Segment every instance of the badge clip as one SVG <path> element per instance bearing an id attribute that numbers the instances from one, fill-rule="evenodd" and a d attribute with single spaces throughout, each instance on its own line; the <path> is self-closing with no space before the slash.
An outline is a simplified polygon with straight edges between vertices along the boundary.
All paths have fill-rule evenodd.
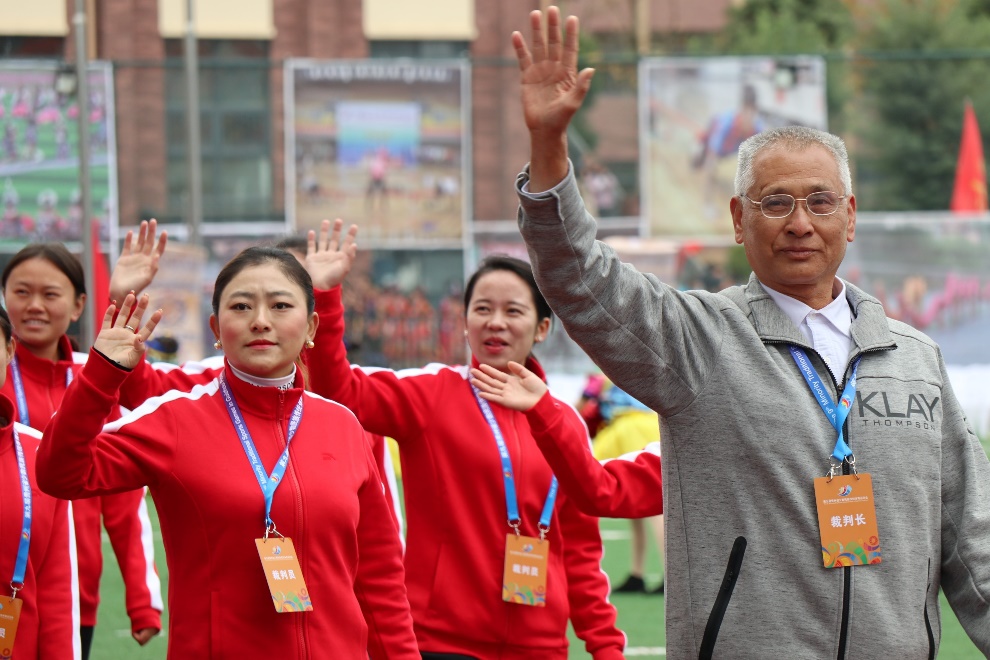
<path id="1" fill-rule="evenodd" d="M 830 456 L 829 461 L 830 466 L 828 471 L 826 475 L 827 479 L 826 483 L 831 482 L 834 477 L 841 474 L 842 462 L 835 459 L 834 457 Z"/>
<path id="2" fill-rule="evenodd" d="M 860 478 L 858 471 L 856 468 L 856 461 L 854 455 L 850 454 L 845 460 L 848 464 L 851 470 L 851 474 L 855 476 L 858 481 Z"/>
<path id="3" fill-rule="evenodd" d="M 271 535 L 276 535 L 283 540 L 285 538 L 277 529 L 273 521 L 269 519 L 266 523 L 265 533 L 263 539 L 266 542 Z"/>

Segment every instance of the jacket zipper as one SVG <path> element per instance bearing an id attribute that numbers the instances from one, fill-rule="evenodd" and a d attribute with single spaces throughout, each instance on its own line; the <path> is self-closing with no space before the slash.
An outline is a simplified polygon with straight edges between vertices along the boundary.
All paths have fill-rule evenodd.
<path id="1" fill-rule="evenodd" d="M 848 641 L 848 632 L 850 613 L 852 567 L 843 567 L 843 584 L 842 605 L 837 660 L 844 660 Z M 843 380 L 838 386 L 836 392 L 837 397 L 844 390 L 850 366 L 857 359 L 861 358 L 867 353 L 878 352 L 891 349 L 890 347 L 866 349 L 849 359 L 843 373 Z M 843 436 L 847 445 L 851 447 L 848 417 L 843 425 Z M 809 350 L 816 355 L 827 368 L 824 358 L 813 348 L 809 346 L 802 346 L 798 345 L 804 350 Z M 766 340 L 763 344 L 782 344 L 791 345 L 791 342 L 776 340 Z M 843 475 L 849 475 L 850 471 L 848 463 L 844 461 L 842 467 Z"/>
<path id="2" fill-rule="evenodd" d="M 841 616 L 840 633 L 837 660 L 844 660 L 848 638 L 848 632 L 850 609 L 852 568 L 848 566 L 843 567 L 843 600 Z M 848 417 L 843 426 L 843 433 L 847 444 L 849 444 L 848 431 Z M 844 461 L 842 468 L 843 475 L 850 474 L 849 464 Z"/>
<path id="3" fill-rule="evenodd" d="M 928 583 L 926 588 L 924 612 L 924 618 L 929 644 L 929 660 L 935 660 L 936 650 L 934 635 L 928 610 L 928 598 L 931 591 L 931 558 L 929 558 L 928 565 Z"/>
<path id="4" fill-rule="evenodd" d="M 285 394 L 284 390 L 279 390 L 276 417 L 276 436 L 283 441 L 280 449 L 284 451 L 290 444 L 284 430 L 285 424 Z M 301 521 L 301 507 L 300 486 L 291 457 L 288 463 L 288 473 L 291 478 L 298 519 Z M 305 623 L 305 617 L 295 617 L 301 652 L 300 658 L 309 658 L 308 654 L 304 627 Z M 295 540 L 299 547 L 303 547 L 303 539 L 301 535 L 301 524 L 297 530 L 300 534 Z"/>
<path id="5" fill-rule="evenodd" d="M 851 603 L 851 591 L 852 567 L 843 567 L 843 599 L 837 660 L 844 660 L 848 641 L 848 633 Z M 889 348 L 875 348 L 861 351 L 858 355 L 849 360 L 843 372 L 843 379 L 836 392 L 837 396 L 843 391 L 846 385 L 849 369 L 855 359 L 861 359 L 866 353 L 890 350 Z M 852 449 L 848 416 L 843 425 L 843 436 L 847 445 Z M 842 468 L 843 476 L 851 473 L 848 462 L 844 461 Z M 815 351 L 818 356 L 824 364 L 824 359 Z"/>

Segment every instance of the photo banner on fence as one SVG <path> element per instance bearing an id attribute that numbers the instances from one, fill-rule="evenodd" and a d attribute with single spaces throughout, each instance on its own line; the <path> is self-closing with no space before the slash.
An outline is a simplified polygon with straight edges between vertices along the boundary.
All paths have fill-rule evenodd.
<path id="1" fill-rule="evenodd" d="M 732 234 L 729 200 L 733 196 L 738 144 L 761 130 L 786 125 L 802 125 L 827 130 L 827 120 L 824 59 L 816 57 L 719 57 L 711 58 L 649 58 L 640 63 L 640 149 L 645 235 L 657 237 L 697 237 Z"/>
<path id="2" fill-rule="evenodd" d="M 323 218 L 341 217 L 360 226 L 364 244 L 393 247 L 459 247 L 463 240 L 469 209 L 469 127 L 467 107 L 468 67 L 461 61 L 401 62 L 388 60 L 344 61 L 288 60 L 286 66 L 286 211 L 291 231 L 303 232 L 317 227 Z"/>
<path id="3" fill-rule="evenodd" d="M 56 86 L 56 74 L 74 79 L 74 71 L 61 71 L 53 62 L 7 61 L 0 63 L 0 192 L 3 207 L 0 222 L 0 245 L 6 251 L 15 251 L 28 242 L 53 240 L 69 242 L 81 241 L 82 215 L 79 172 L 78 104 L 74 93 L 60 93 Z M 117 236 L 116 172 L 112 67 L 107 63 L 94 62 L 88 66 L 89 106 L 85 111 L 91 152 L 90 169 L 92 218 L 99 221 L 101 239 L 108 240 Z"/>

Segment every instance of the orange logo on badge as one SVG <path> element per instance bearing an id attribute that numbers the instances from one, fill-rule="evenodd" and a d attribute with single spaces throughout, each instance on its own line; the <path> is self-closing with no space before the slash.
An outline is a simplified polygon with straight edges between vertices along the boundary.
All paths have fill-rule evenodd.
<path id="1" fill-rule="evenodd" d="M 281 554 L 281 550 L 280 546 L 275 546 L 272 551 L 273 555 L 279 555 Z"/>
<path id="2" fill-rule="evenodd" d="M 844 497 L 848 496 L 852 491 L 851 485 L 844 485 L 838 492 L 839 496 Z"/>

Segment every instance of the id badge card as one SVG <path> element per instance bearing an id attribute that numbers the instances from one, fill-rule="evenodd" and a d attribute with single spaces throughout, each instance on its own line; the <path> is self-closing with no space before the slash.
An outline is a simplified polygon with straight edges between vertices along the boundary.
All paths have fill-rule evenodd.
<path id="1" fill-rule="evenodd" d="M 22 604 L 22 600 L 18 598 L 4 597 L 0 596 L 0 660 L 9 660 L 13 655 L 14 643 L 20 617 Z"/>
<path id="2" fill-rule="evenodd" d="M 502 595 L 503 601 L 525 605 L 540 607 L 546 607 L 546 588 L 549 547 L 549 540 L 509 533 L 506 538 L 506 545 Z"/>
<path id="3" fill-rule="evenodd" d="M 815 495 L 820 528 L 822 556 L 825 568 L 868 565 L 881 563 L 881 553 L 871 476 L 868 472 L 856 475 L 842 475 L 831 478 L 823 477 L 815 478 Z"/>
<path id="4" fill-rule="evenodd" d="M 305 583 L 297 556 L 291 539 L 287 537 L 270 537 L 266 539 L 255 539 L 276 612 L 285 613 L 313 611 L 313 605 Z"/>

